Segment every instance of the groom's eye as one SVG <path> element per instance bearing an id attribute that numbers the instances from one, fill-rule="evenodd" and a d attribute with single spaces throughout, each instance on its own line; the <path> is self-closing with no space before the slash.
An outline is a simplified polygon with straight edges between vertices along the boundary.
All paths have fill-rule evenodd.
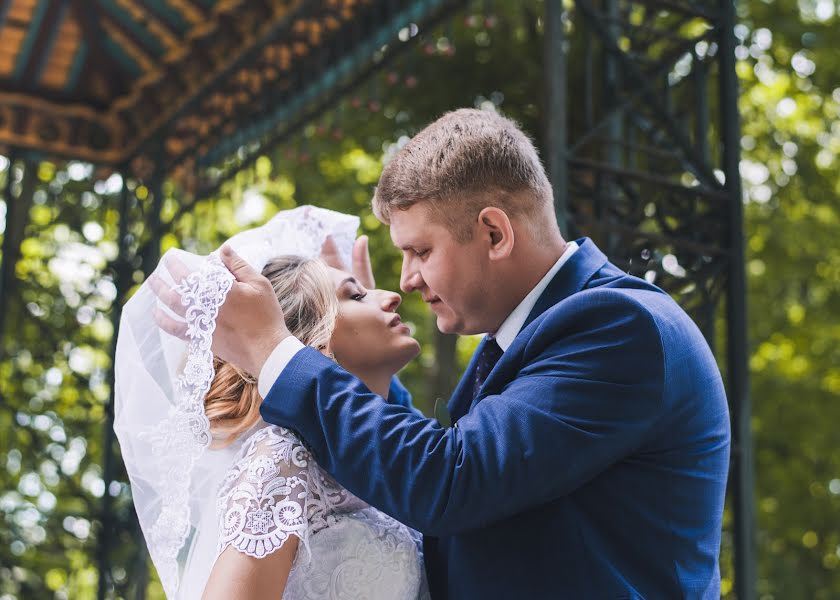
<path id="1" fill-rule="evenodd" d="M 414 252 L 417 257 L 422 258 L 428 254 L 429 250 L 416 250 L 415 248 Z"/>

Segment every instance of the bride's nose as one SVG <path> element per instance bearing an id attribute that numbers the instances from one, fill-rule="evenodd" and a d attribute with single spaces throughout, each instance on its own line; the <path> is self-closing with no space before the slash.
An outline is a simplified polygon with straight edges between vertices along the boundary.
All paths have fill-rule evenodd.
<path id="1" fill-rule="evenodd" d="M 384 312 L 394 312 L 401 303 L 401 298 L 399 294 L 390 291 L 380 290 L 381 294 L 381 307 Z"/>

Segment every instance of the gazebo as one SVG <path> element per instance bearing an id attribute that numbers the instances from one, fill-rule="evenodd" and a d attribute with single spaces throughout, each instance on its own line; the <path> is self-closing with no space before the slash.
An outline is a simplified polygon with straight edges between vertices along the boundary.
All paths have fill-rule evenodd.
<path id="1" fill-rule="evenodd" d="M 110 266 L 117 290 L 110 316 L 115 326 L 127 291 L 160 256 L 161 238 L 176 219 L 161 217 L 165 180 L 179 189 L 178 215 L 189 211 L 225 182 L 323 113 L 397 56 L 414 52 L 425 31 L 464 15 L 465 1 L 449 0 L 0 0 L 0 153 L 10 158 L 3 196 L 7 212 L 0 273 L 0 355 L 8 359 L 6 313 L 15 300 L 17 259 L 33 200 L 38 161 L 84 161 L 103 175 L 120 174 L 118 255 Z M 748 385 L 741 190 L 738 171 L 740 139 L 734 59 L 734 7 L 731 1 L 641 0 L 575 0 L 573 7 L 555 0 L 544 0 L 542 16 L 544 93 L 541 137 L 544 159 L 554 185 L 557 219 L 565 233 L 591 235 L 616 263 L 672 292 L 697 321 L 713 348 L 722 350 L 733 420 L 733 459 L 730 488 L 734 518 L 736 590 L 739 598 L 754 598 L 753 486 Z M 108 536 L 112 515 L 111 494 L 102 494 L 98 551 L 100 598 L 111 589 Z M 105 410 L 103 476 L 107 487 L 115 472 L 112 395 Z M 725 303 L 725 344 L 717 342 L 715 321 Z M 486 0 L 473 11 L 492 17 L 493 5 Z M 17 183 L 10 175 L 16 164 L 24 174 Z"/>

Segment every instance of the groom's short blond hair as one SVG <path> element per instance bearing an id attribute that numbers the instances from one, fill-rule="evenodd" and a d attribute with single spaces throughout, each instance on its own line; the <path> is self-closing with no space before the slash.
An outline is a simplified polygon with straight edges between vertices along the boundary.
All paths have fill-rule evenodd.
<path id="1" fill-rule="evenodd" d="M 375 214 L 382 222 L 389 224 L 392 210 L 405 210 L 421 201 L 431 203 L 433 217 L 445 224 L 454 237 L 462 242 L 470 241 L 476 218 L 483 208 L 493 206 L 504 210 L 510 218 L 520 217 L 527 221 L 537 235 L 556 226 L 556 222 L 545 223 L 553 202 L 553 192 L 532 140 L 512 120 L 490 110 L 460 109 L 444 115 L 426 127 L 405 145 L 384 168 L 374 195 L 373 208 Z"/>

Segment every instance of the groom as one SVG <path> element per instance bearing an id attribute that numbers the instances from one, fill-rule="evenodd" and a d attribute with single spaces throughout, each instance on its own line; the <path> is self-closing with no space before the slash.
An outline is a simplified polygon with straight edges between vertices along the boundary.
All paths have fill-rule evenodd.
<path id="1" fill-rule="evenodd" d="M 218 319 L 213 351 L 258 377 L 265 421 L 297 430 L 321 466 L 353 493 L 424 534 L 425 559 L 433 598 L 569 598 L 573 599 L 664 598 L 719 598 L 718 554 L 729 452 L 729 416 L 719 371 L 707 344 L 689 317 L 661 290 L 614 267 L 589 238 L 565 242 L 553 214 L 551 188 L 531 141 L 509 120 L 494 113 L 465 109 L 446 114 L 412 139 L 384 169 L 373 200 L 376 216 L 389 225 L 393 242 L 403 253 L 401 289 L 420 293 L 435 314 L 440 331 L 461 334 L 487 333 L 448 404 L 453 426 L 449 428 L 371 393 L 361 382 L 315 350 L 290 337 L 269 284 L 230 251 L 222 258 L 237 278 Z"/>

